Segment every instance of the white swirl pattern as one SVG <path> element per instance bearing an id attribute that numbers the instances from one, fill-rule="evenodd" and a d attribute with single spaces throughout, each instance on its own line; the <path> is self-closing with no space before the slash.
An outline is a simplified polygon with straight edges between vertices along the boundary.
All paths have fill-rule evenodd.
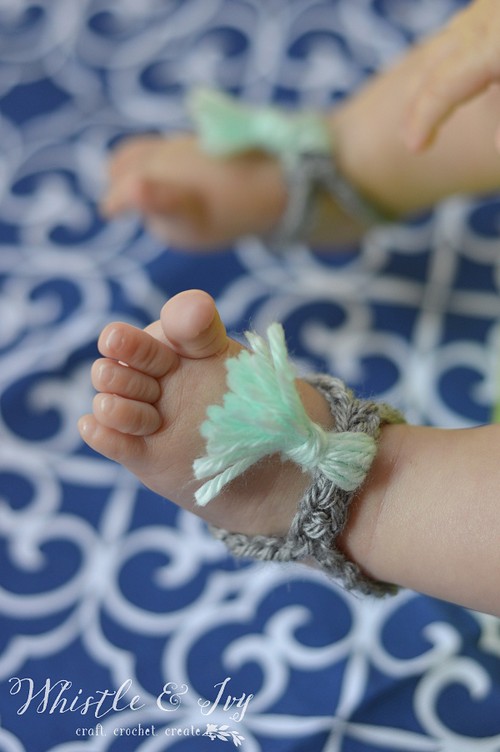
<path id="1" fill-rule="evenodd" d="M 250 101 L 284 101 L 323 107 L 345 96 L 422 34 L 436 28 L 462 3 L 457 0 L 168 0 L 0 0 L 0 613 L 0 752 L 99 752 L 211 750 L 222 744 L 208 736 L 174 735 L 168 731 L 228 724 L 242 734 L 244 752 L 498 752 L 500 745 L 500 632 L 498 621 L 404 591 L 392 600 L 375 603 L 350 597 L 319 574 L 302 568 L 235 564 L 209 535 L 202 523 L 149 493 L 122 469 L 92 454 L 79 440 L 74 423 L 90 402 L 89 369 L 100 327 L 115 317 L 143 326 L 156 316 L 164 298 L 193 285 L 214 293 L 230 329 L 239 333 L 250 319 L 259 330 L 276 317 L 284 323 L 299 367 L 334 371 L 361 392 L 398 404 L 413 421 L 455 426 L 487 422 L 494 395 L 499 337 L 498 200 L 453 199 L 419 221 L 369 233 L 358 255 L 329 260 L 298 246 L 284 261 L 273 258 L 257 241 L 243 241 L 225 257 L 187 256 L 161 247 L 130 218 L 106 225 L 96 212 L 108 149 L 120 136 L 145 130 L 173 130 L 187 126 L 182 94 L 195 83 L 206 82 L 238 92 Z M 22 696 L 13 694 L 11 677 L 32 677 L 37 690 L 48 680 L 70 679 L 83 698 L 130 682 L 143 707 L 114 709 L 99 721 L 92 713 L 19 711 Z M 217 707 L 206 717 L 197 699 L 215 700 L 218 685 L 228 677 L 231 696 L 251 698 L 246 709 Z M 157 734 L 132 736 L 141 724 Z"/>

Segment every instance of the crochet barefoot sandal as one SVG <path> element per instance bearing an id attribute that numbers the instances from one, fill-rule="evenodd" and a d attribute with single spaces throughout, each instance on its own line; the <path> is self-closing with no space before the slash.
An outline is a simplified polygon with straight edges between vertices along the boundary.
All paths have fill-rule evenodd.
<path id="1" fill-rule="evenodd" d="M 307 380 L 327 398 L 335 423 L 335 429 L 327 431 L 311 420 L 305 410 L 296 387 L 296 375 L 288 357 L 283 330 L 280 324 L 273 323 L 267 331 L 268 341 L 253 333 L 246 334 L 251 349 L 242 351 L 238 356 L 227 361 L 227 391 L 221 405 L 211 405 L 200 431 L 206 442 L 206 456 L 195 460 L 193 468 L 196 479 L 209 479 L 196 492 L 197 505 L 205 506 L 231 481 L 265 456 L 276 453 L 295 462 L 311 475 L 311 484 L 301 500 L 287 536 L 249 536 L 212 527 L 213 534 L 225 543 L 234 555 L 266 560 L 285 561 L 313 560 L 348 589 L 379 596 L 396 591 L 394 586 L 370 579 L 336 547 L 336 540 L 345 527 L 351 502 L 364 481 L 377 450 L 377 441 L 381 424 L 404 422 L 402 414 L 387 405 L 356 399 L 340 380 L 326 375 L 316 375 Z"/>
<path id="2" fill-rule="evenodd" d="M 366 227 L 389 220 L 387 216 L 360 194 L 342 174 L 336 162 L 332 136 L 324 118 L 313 112 L 290 113 L 276 107 L 249 107 L 222 93 L 208 89 L 197 89 L 192 92 L 189 99 L 189 105 L 201 145 L 205 152 L 214 156 L 224 157 L 258 148 L 277 157 L 281 164 L 288 194 L 287 206 L 279 223 L 271 235 L 265 238 L 266 242 L 276 250 L 281 250 L 289 244 L 306 238 L 314 217 L 315 200 L 319 191 L 325 191 L 334 198 L 347 214 Z"/>

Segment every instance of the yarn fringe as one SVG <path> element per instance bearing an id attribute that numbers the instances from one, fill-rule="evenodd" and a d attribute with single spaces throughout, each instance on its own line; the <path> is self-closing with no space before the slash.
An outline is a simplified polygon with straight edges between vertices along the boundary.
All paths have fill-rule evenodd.
<path id="1" fill-rule="evenodd" d="M 226 156 L 254 149 L 260 149 L 278 156 L 286 162 L 292 161 L 301 153 L 330 153 L 331 147 L 329 131 L 323 118 L 316 113 L 307 111 L 298 113 L 288 112 L 277 107 L 269 106 L 255 107 L 244 103 L 224 93 L 208 88 L 197 88 L 190 93 L 188 107 L 197 130 L 201 145 L 206 152 L 214 156 Z"/>
<path id="2" fill-rule="evenodd" d="M 207 411 L 207 417 L 199 430 L 206 441 L 206 455 L 195 460 L 193 467 L 195 477 L 200 480 L 210 478 L 198 490 L 195 495 L 198 506 L 205 506 L 229 483 L 267 455 L 278 453 L 284 459 L 292 460 L 307 472 L 319 471 L 343 490 L 351 491 L 361 485 L 375 456 L 376 440 L 363 432 L 346 431 L 342 432 L 327 431 L 310 419 L 299 396 L 296 384 L 296 373 L 288 357 L 283 328 L 276 322 L 267 329 L 267 340 L 254 333 L 245 334 L 251 350 L 244 350 L 226 363 L 228 391 L 224 396 L 222 405 L 211 405 Z"/>

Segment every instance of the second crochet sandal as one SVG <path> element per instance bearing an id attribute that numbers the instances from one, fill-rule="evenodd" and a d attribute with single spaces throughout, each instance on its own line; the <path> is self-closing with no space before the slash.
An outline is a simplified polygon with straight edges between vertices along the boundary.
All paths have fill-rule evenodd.
<path id="1" fill-rule="evenodd" d="M 288 201 L 283 216 L 274 231 L 265 240 L 274 250 L 281 251 L 289 244 L 304 240 L 313 221 L 315 202 L 319 190 L 331 195 L 347 214 L 366 227 L 387 221 L 388 217 L 358 192 L 342 173 L 335 158 L 335 145 L 324 118 L 313 112 L 290 113 L 277 107 L 253 107 L 241 103 L 225 94 L 209 89 L 196 89 L 190 95 L 189 106 L 202 148 L 210 155 L 224 157 L 254 149 L 260 149 L 278 158 L 281 163 L 288 196 Z"/>

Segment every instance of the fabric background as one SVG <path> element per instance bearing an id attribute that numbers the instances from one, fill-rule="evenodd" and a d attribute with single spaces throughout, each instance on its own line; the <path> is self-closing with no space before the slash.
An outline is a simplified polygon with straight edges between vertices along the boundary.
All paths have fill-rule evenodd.
<path id="1" fill-rule="evenodd" d="M 196 83 L 214 84 L 252 101 L 324 107 L 341 100 L 423 34 L 438 27 L 461 3 L 451 0 L 119 0 L 0 0 L 0 752 L 203 752 L 240 746 L 246 752 L 497 752 L 500 748 L 500 633 L 498 621 L 406 591 L 379 603 L 347 595 L 320 574 L 300 567 L 235 563 L 208 533 L 203 523 L 141 487 L 125 470 L 84 448 L 75 429 L 78 416 L 88 410 L 92 395 L 89 373 L 101 327 L 116 318 L 142 326 L 155 319 L 164 300 L 182 289 L 201 286 L 215 296 L 230 331 L 237 334 L 250 324 L 261 332 L 273 319 L 283 321 L 298 368 L 335 372 L 361 394 L 390 402 L 403 409 L 410 421 L 456 428 L 489 421 L 499 363 L 499 197 L 456 197 L 415 220 L 370 232 L 359 247 L 324 257 L 298 246 L 284 259 L 275 259 L 258 240 L 245 240 L 217 255 L 183 254 L 145 234 L 133 216 L 106 225 L 97 211 L 109 148 L 123 136 L 146 131 L 173 131 L 188 127 L 183 93 Z M 54 705 L 63 679 L 73 683 L 62 695 L 68 705 Z M 30 681 L 37 696 L 22 713 Z M 82 706 L 108 691 L 108 704 Z"/>

